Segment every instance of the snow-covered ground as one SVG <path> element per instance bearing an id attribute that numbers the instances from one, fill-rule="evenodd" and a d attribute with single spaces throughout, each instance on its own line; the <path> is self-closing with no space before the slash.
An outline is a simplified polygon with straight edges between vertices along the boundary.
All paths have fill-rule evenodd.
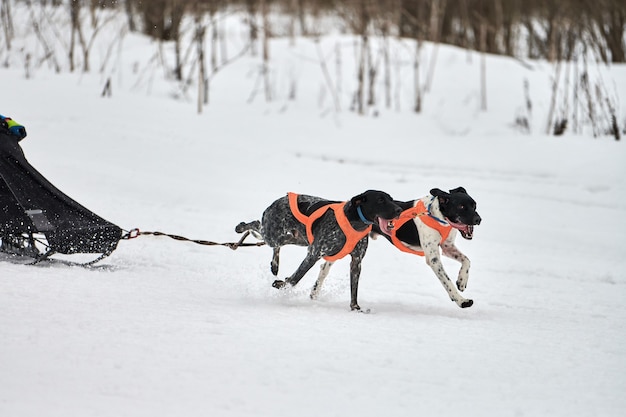
<path id="1" fill-rule="evenodd" d="M 257 218 L 274 199 L 292 191 L 345 200 L 367 189 L 383 189 L 402 201 L 419 197 L 434 187 L 448 189 L 463 185 L 476 200 L 483 220 L 472 241 L 457 242 L 473 263 L 465 296 L 474 299 L 474 307 L 458 309 L 421 258 L 399 252 L 382 239 L 371 241 L 362 269 L 359 302 L 371 315 L 349 312 L 348 259 L 336 263 L 317 302 L 307 296 L 317 273 L 317 266 L 292 291 L 280 292 L 271 287 L 270 249 L 209 247 L 149 236 L 122 242 L 101 268 L 87 269 L 58 265 L 34 267 L 0 261 L 0 416 L 455 416 L 620 416 L 626 408 L 626 306 L 626 260 L 623 241 L 626 234 L 626 147 L 610 138 L 567 134 L 561 137 L 544 136 L 552 66 L 532 62 L 532 70 L 506 58 L 488 58 L 488 112 L 479 112 L 479 56 L 453 48 L 440 47 L 431 91 L 425 97 L 423 116 L 411 113 L 412 80 L 410 55 L 405 56 L 395 95 L 401 109 L 379 108 L 379 117 L 360 117 L 347 110 L 354 83 L 348 60 L 353 42 L 337 37 L 321 45 L 328 52 L 345 45 L 342 112 L 333 112 L 313 42 L 300 39 L 294 48 L 281 39 L 272 43 L 276 100 L 266 104 L 261 93 L 250 103 L 246 103 L 256 85 L 260 57 L 245 56 L 218 74 L 211 84 L 211 103 L 197 116 L 192 92 L 188 100 L 172 100 L 173 84 L 164 82 L 158 69 L 138 83 L 138 72 L 157 48 L 145 40 L 128 36 L 116 65 L 111 99 L 98 96 L 105 82 L 101 74 L 56 74 L 41 68 L 27 81 L 18 65 L 0 69 L 3 102 L 0 111 L 24 124 L 30 135 L 21 143 L 29 161 L 56 186 L 88 208 L 125 229 L 136 227 L 221 242 L 236 241 L 235 224 Z M 533 100 L 532 133 L 526 136 L 510 127 L 523 102 L 523 80 L 527 78 Z M 280 277 L 289 276 L 304 256 L 304 248 L 288 247 L 282 252 Z M 626 67 L 611 67 L 603 74 L 606 84 L 626 92 Z M 296 101 L 287 100 L 290 76 L 297 87 Z M 459 265 L 445 259 L 445 268 L 455 277 Z"/>

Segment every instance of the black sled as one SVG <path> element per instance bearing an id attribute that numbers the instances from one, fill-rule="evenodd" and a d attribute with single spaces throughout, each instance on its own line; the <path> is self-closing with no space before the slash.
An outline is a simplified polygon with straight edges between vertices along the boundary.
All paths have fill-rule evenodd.
<path id="1" fill-rule="evenodd" d="M 96 215 L 61 192 L 28 163 L 19 142 L 26 136 L 25 129 L 8 118 L 0 116 L 0 252 L 34 258 L 36 263 L 46 259 L 53 254 L 101 254 L 98 258 L 87 264 L 92 264 L 111 254 L 124 236 L 121 228 Z"/>

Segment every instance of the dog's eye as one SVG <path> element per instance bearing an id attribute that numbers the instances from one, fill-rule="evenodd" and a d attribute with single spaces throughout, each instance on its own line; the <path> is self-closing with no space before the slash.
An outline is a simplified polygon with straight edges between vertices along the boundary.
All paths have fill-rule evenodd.
<path id="1" fill-rule="evenodd" d="M 459 211 L 460 210 L 464 210 L 465 209 L 465 205 L 462 204 L 458 206 Z"/>

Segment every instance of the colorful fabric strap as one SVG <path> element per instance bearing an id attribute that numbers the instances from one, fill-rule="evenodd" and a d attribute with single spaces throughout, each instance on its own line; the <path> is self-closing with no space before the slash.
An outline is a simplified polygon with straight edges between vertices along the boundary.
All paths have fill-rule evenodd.
<path id="1" fill-rule="evenodd" d="M 19 138 L 20 140 L 26 137 L 27 135 L 25 127 L 9 117 L 4 116 L 0 114 L 0 125 L 6 128 L 10 134 Z"/>
<path id="2" fill-rule="evenodd" d="M 353 228 L 344 211 L 345 202 L 333 203 L 322 206 L 309 215 L 303 214 L 298 208 L 298 201 L 297 203 L 298 194 L 289 192 L 288 195 L 289 206 L 295 218 L 303 224 L 306 228 L 307 237 L 309 244 L 313 244 L 314 238 L 312 230 L 314 222 L 324 215 L 328 209 L 332 209 L 335 213 L 335 217 L 338 224 L 345 236 L 346 240 L 342 249 L 337 253 L 333 255 L 329 255 L 323 256 L 325 260 L 333 262 L 346 256 L 352 252 L 361 239 L 367 236 L 372 228 L 371 221 L 369 226 L 361 232 Z"/>

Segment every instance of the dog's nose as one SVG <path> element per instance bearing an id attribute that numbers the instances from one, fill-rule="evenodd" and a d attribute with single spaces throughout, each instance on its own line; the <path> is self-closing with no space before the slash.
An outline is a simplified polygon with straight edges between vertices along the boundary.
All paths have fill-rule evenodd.
<path id="1" fill-rule="evenodd" d="M 474 218 L 474 224 L 476 225 L 480 225 L 482 219 L 481 218 L 478 214 L 477 212 Z"/>

